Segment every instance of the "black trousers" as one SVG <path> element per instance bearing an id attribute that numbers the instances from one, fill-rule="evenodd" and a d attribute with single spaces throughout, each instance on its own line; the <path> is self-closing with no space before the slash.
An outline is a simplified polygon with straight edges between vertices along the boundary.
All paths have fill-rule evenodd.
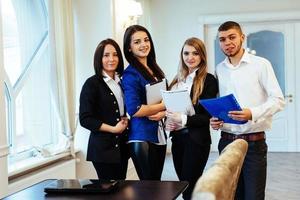
<path id="1" fill-rule="evenodd" d="M 157 145 L 150 142 L 131 142 L 130 144 L 129 142 L 131 157 L 132 159 L 137 173 L 140 180 L 160 180 L 162 172 L 165 159 L 166 149 L 166 145 Z"/>
<path id="2" fill-rule="evenodd" d="M 106 163 L 92 162 L 95 169 L 97 173 L 98 177 L 98 179 L 113 180 L 125 180 L 126 178 L 127 169 L 128 165 L 128 158 L 122 158 L 121 162 L 119 163 Z"/>
<path id="3" fill-rule="evenodd" d="M 183 199 L 187 200 L 191 199 L 191 196 L 196 183 L 202 174 L 208 159 L 209 154 L 210 150 L 210 145 L 206 145 L 202 146 L 192 141 L 188 133 L 180 133 L 178 132 L 173 134 L 172 139 L 172 146 L 171 148 L 173 157 L 173 161 L 176 173 L 180 181 L 188 181 L 189 185 L 187 189 L 183 192 Z"/>
<path id="4" fill-rule="evenodd" d="M 266 175 L 267 171 L 267 145 L 264 139 L 259 141 L 248 142 L 248 150 L 244 161 L 239 179 L 235 197 L 236 200 L 264 200 L 265 198 Z M 230 142 L 231 144 L 232 140 L 228 140 L 221 138 L 219 142 L 218 148 L 220 153 Z"/>

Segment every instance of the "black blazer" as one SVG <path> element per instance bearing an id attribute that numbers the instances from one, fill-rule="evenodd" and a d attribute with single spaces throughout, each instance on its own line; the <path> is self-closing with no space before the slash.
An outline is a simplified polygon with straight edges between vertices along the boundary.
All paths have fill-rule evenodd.
<path id="1" fill-rule="evenodd" d="M 186 124 L 190 138 L 195 142 L 201 145 L 210 145 L 211 143 L 210 127 L 209 120 L 211 117 L 209 113 L 205 110 L 201 104 L 197 103 L 194 107 L 195 111 L 195 115 L 191 116 L 187 116 L 187 124 Z M 202 99 L 215 98 L 218 92 L 218 84 L 216 79 L 213 75 L 208 73 L 206 77 L 203 90 L 201 96 L 200 94 L 200 99 Z M 192 87 L 190 95 L 192 99 L 193 90 L 193 87 Z M 172 137 L 172 133 L 171 131 L 171 135 Z"/>
<path id="2" fill-rule="evenodd" d="M 121 156 L 128 156 L 127 141 L 127 130 L 120 135 L 115 134 L 101 131 L 98 131 L 103 122 L 109 125 L 114 126 L 119 122 L 121 118 L 117 101 L 113 93 L 108 86 L 101 77 L 94 75 L 86 80 L 82 88 L 80 96 L 79 119 L 82 126 L 91 131 L 88 144 L 87 156 L 87 160 L 90 161 L 106 163 L 119 163 L 121 159 Z"/>

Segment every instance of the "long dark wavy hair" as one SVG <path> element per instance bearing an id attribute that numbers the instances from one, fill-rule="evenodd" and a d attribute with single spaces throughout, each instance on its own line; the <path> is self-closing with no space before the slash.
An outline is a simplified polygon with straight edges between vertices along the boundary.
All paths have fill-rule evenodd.
<path id="1" fill-rule="evenodd" d="M 106 39 L 101 41 L 98 45 L 95 51 L 94 56 L 94 70 L 96 75 L 102 77 L 103 77 L 102 70 L 103 72 L 103 66 L 102 59 L 106 45 L 110 44 L 111 45 L 116 49 L 117 55 L 119 59 L 118 66 L 117 64 L 116 72 L 121 76 L 124 70 L 124 64 L 122 55 L 121 50 L 119 46 L 113 39 L 108 38 Z"/>
<path id="2" fill-rule="evenodd" d="M 155 77 L 159 80 L 163 79 L 165 76 L 163 72 L 159 66 L 156 62 L 156 58 L 155 51 L 153 43 L 153 41 L 150 34 L 146 28 L 142 26 L 138 25 L 132 25 L 127 28 L 124 35 L 124 39 L 123 50 L 125 57 L 129 64 L 136 68 L 142 75 L 145 79 L 151 82 L 152 82 L 156 81 Z M 150 41 L 151 48 L 148 56 L 147 57 L 147 63 L 149 67 L 153 72 L 153 75 L 150 74 L 144 65 L 140 62 L 138 60 L 129 49 L 130 49 L 131 39 L 132 41 L 132 35 L 139 31 L 141 31 L 146 33 Z"/>

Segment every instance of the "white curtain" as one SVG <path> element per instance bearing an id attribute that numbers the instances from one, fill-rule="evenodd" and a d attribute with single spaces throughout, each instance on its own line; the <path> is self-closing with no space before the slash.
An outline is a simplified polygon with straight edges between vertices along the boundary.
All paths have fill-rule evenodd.
<path id="1" fill-rule="evenodd" d="M 51 58 L 52 62 L 53 76 L 53 83 L 55 83 L 52 89 L 55 101 L 54 103 L 60 116 L 62 124 L 63 135 L 66 135 L 65 140 L 60 140 L 60 145 L 62 149 L 70 148 L 71 153 L 74 157 L 74 144 L 73 140 L 76 127 L 75 116 L 75 105 L 76 107 L 75 98 L 75 56 L 74 32 L 72 0 L 49 0 L 49 16 L 50 22 L 49 29 Z"/>

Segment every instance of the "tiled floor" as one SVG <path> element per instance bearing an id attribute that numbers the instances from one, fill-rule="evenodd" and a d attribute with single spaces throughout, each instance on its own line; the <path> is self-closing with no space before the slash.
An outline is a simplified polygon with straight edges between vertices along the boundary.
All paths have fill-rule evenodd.
<path id="1" fill-rule="evenodd" d="M 268 172 L 267 177 L 266 200 L 300 200 L 300 153 L 276 153 L 268 152 Z M 162 176 L 162 180 L 178 180 L 173 166 L 171 153 L 167 155 Z M 138 178 L 133 167 L 131 167 L 128 172 L 127 178 L 130 179 L 138 179 Z M 207 165 L 208 168 L 218 156 L 218 153 L 214 152 L 211 152 Z M 180 197 L 178 200 L 182 198 Z"/>

